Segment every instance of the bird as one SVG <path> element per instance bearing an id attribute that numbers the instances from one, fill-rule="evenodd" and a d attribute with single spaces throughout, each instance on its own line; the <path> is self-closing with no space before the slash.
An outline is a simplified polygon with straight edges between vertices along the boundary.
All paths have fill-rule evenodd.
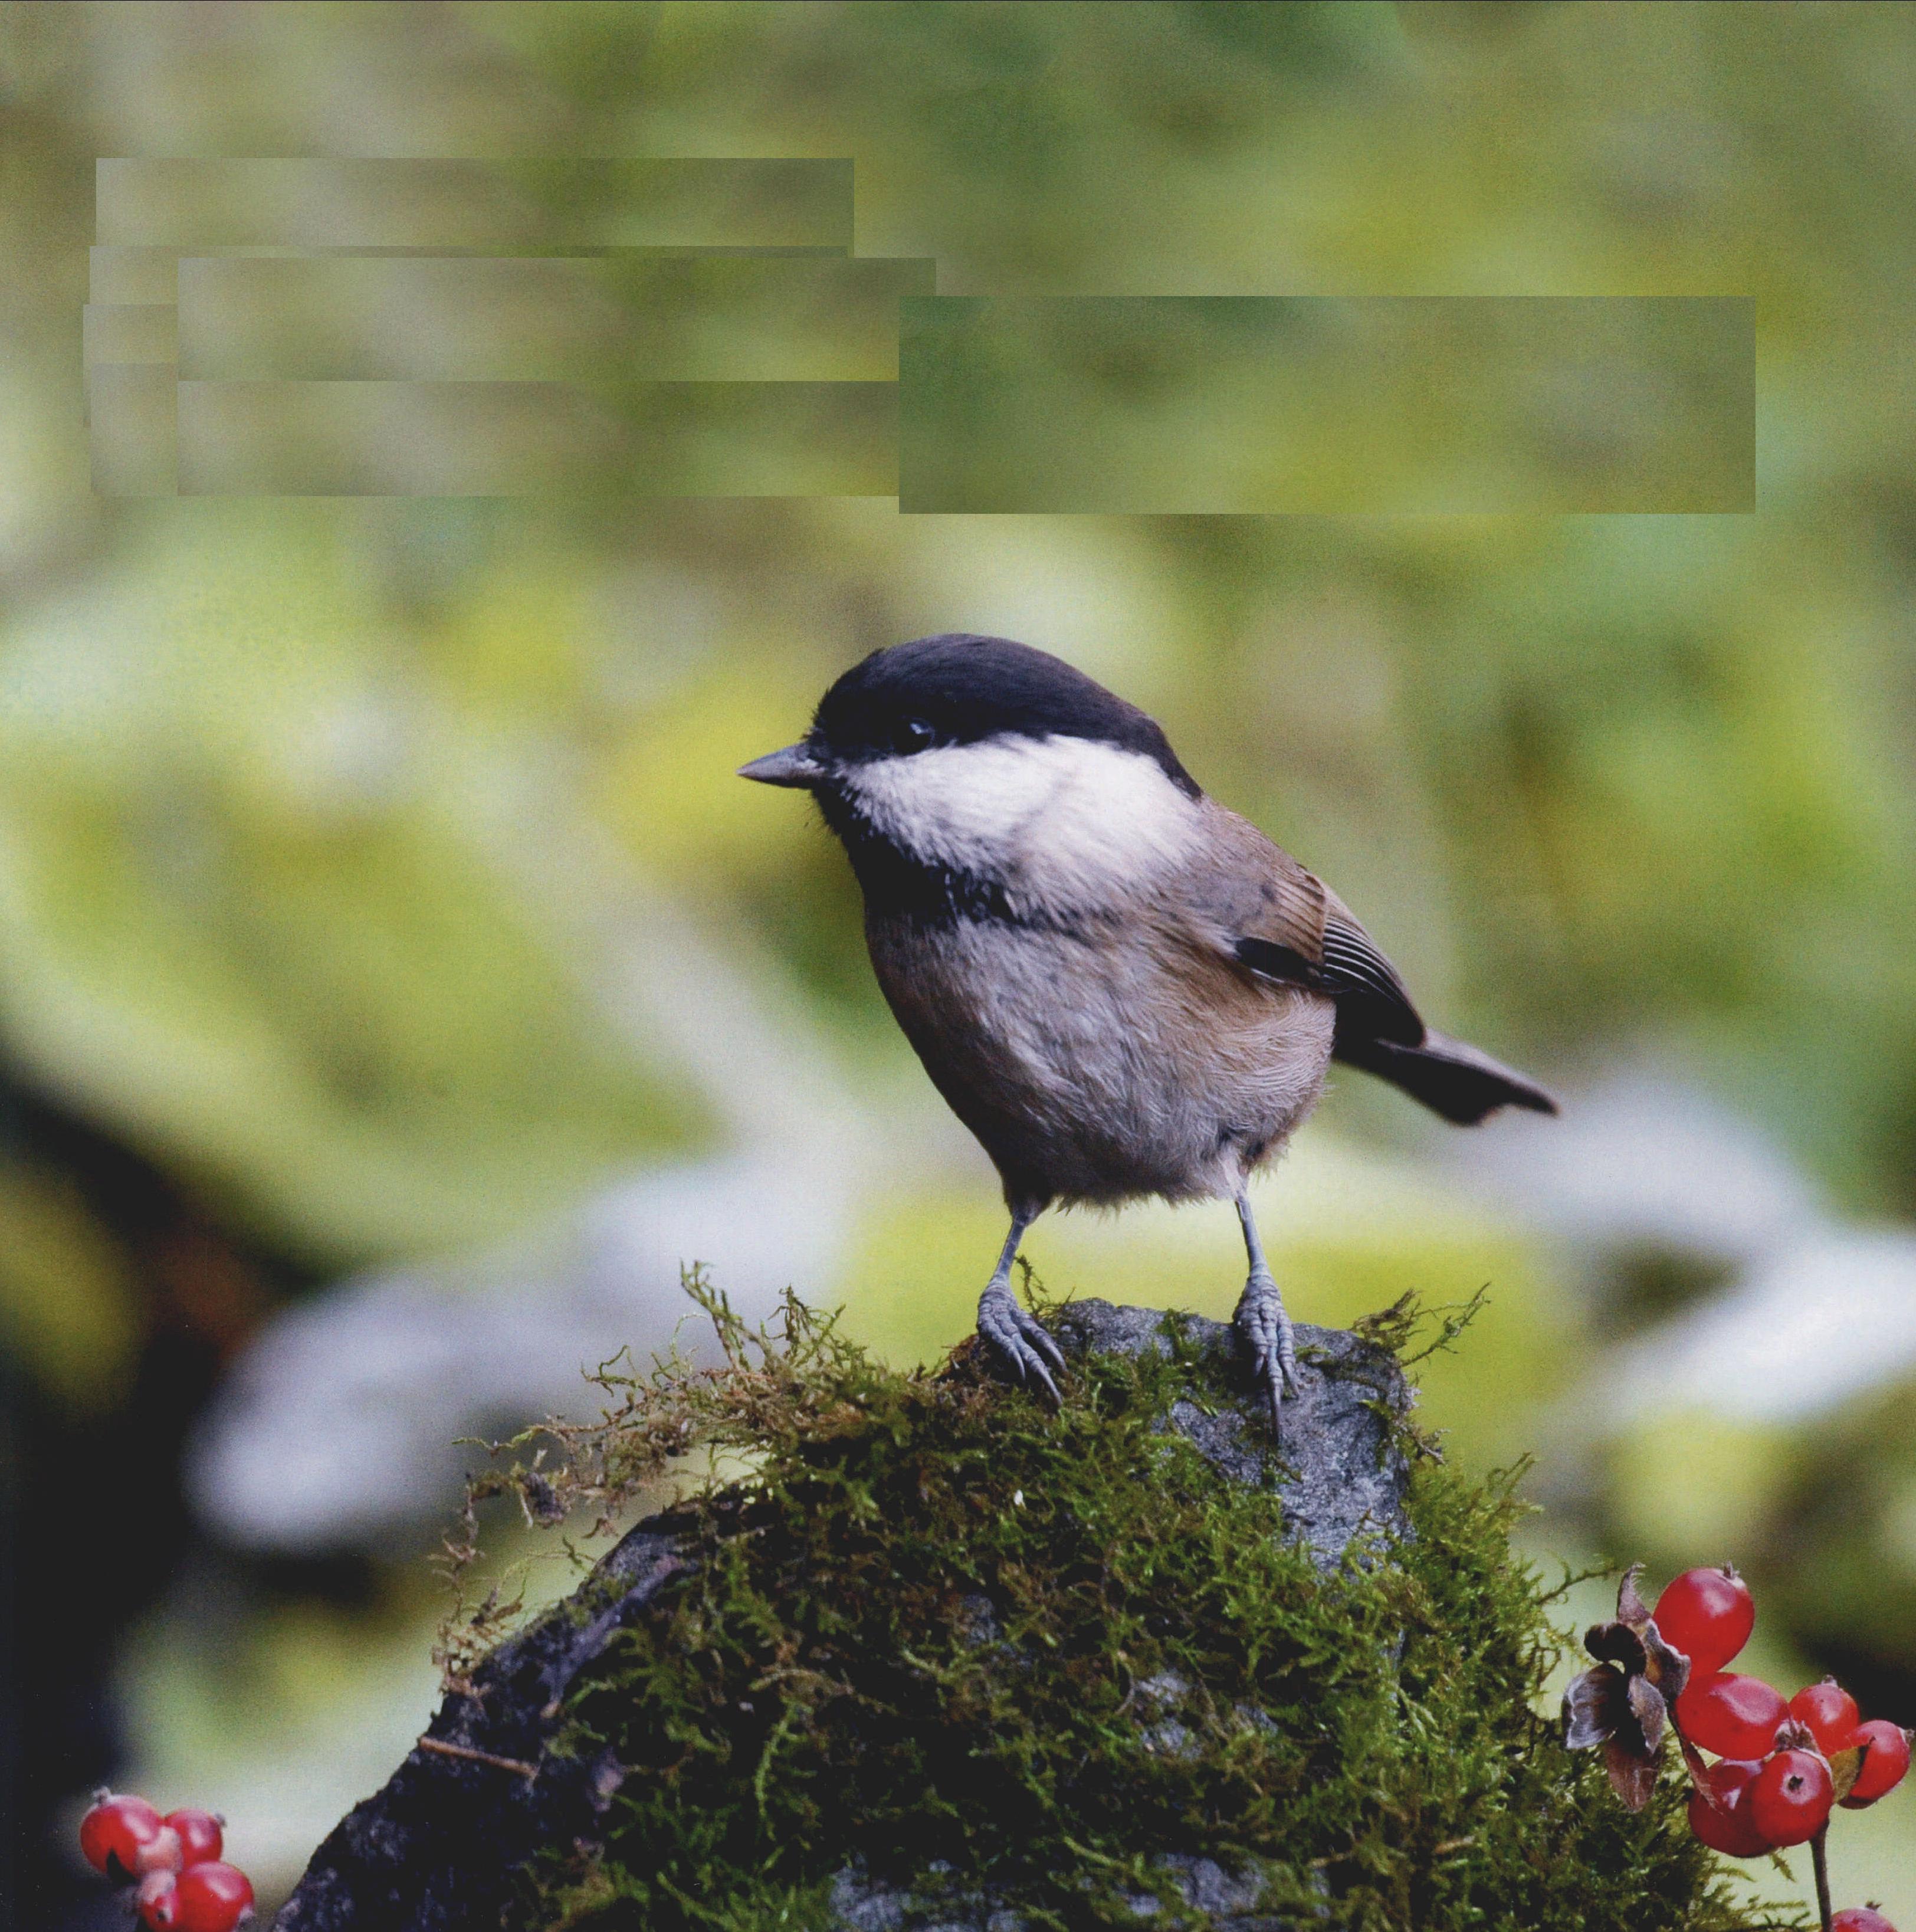
<path id="1" fill-rule="evenodd" d="M 1153 718 L 1057 656 L 1005 638 L 953 632 L 880 648 L 845 671 L 826 691 L 802 740 L 741 766 L 745 778 L 808 791 L 845 851 L 863 896 L 867 946 L 880 988 L 933 1084 L 991 1159 L 1001 1180 L 1011 1228 L 978 1306 L 978 1332 L 1017 1379 L 1057 1403 L 1063 1358 L 1052 1337 L 1012 1292 L 1012 1268 L 1029 1226 L 1051 1207 L 1112 1207 L 1150 1197 L 1234 1202 L 1249 1269 L 1233 1324 L 1276 1434 L 1297 1378 L 1294 1329 L 1254 1220 L 1247 1186 L 1312 1110 L 1333 1060 L 1381 1077 L 1453 1123 L 1474 1125 L 1506 1106 L 1555 1114 L 1545 1089 L 1479 1049 L 1427 1026 L 1396 971 L 1336 892 L 1256 827 L 1201 789 Z"/>

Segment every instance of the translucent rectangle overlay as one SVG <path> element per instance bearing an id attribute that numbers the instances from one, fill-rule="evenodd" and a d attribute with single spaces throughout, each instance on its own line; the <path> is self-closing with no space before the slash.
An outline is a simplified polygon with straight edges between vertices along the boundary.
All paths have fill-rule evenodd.
<path id="1" fill-rule="evenodd" d="M 936 277 L 932 260 L 703 254 L 510 259 L 412 256 L 181 258 L 178 269 L 180 373 L 187 380 L 580 381 L 896 381 L 900 297 L 931 292 Z"/>
<path id="2" fill-rule="evenodd" d="M 1324 513 L 1748 512 L 1756 507 L 1753 306 L 1748 298 L 952 298 L 933 296 L 904 301 L 900 386 L 901 510 L 956 512 Z"/>
<path id="3" fill-rule="evenodd" d="M 100 494 L 111 496 L 172 495 L 176 491 L 175 374 L 170 364 L 114 364 L 101 363 L 87 371 L 91 422 L 89 439 L 93 488 Z"/>
<path id="4" fill-rule="evenodd" d="M 178 485 L 181 494 L 510 496 L 583 494 L 654 496 L 895 495 L 896 490 L 897 388 L 892 383 L 196 382 L 178 383 Z"/>
<path id="5" fill-rule="evenodd" d="M 149 363 L 173 364 L 177 360 L 176 310 L 170 304 L 106 304 L 89 302 L 82 310 L 82 347 L 84 362 L 89 367 L 97 363 Z"/>
<path id="6" fill-rule="evenodd" d="M 482 247 L 505 254 L 554 244 L 852 245 L 852 164 L 849 159 L 449 160 L 418 159 L 102 158 L 97 164 L 97 240 L 100 244 L 182 248 L 236 245 Z"/>
<path id="7" fill-rule="evenodd" d="M 89 248 L 89 300 L 97 303 L 122 304 L 172 304 L 176 299 L 176 265 L 183 254 L 244 259 L 278 259 L 338 256 L 463 258 L 496 255 L 499 244 L 389 248 L 375 245 L 307 248 L 292 244 L 220 244 L 200 243 L 168 246 L 96 245 Z M 668 260 L 742 256 L 763 259 L 845 259 L 848 244 L 763 246 L 719 244 L 620 247 L 527 244 L 514 247 L 517 257 L 555 256 Z"/>

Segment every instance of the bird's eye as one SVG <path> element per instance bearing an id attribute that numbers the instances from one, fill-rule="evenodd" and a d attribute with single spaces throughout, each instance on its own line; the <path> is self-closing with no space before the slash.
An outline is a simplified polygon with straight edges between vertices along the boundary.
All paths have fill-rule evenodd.
<path id="1" fill-rule="evenodd" d="M 937 735 L 934 727 L 924 719 L 913 718 L 905 722 L 900 732 L 901 749 L 907 752 L 913 752 L 926 748 L 933 742 Z"/>

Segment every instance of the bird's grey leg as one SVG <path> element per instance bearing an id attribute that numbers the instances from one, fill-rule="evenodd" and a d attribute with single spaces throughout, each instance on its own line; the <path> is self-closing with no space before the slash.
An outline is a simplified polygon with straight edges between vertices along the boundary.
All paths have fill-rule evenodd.
<path id="1" fill-rule="evenodd" d="M 1011 1228 L 993 1276 L 981 1297 L 977 1314 L 978 1332 L 1006 1362 L 1022 1384 L 1035 1377 L 1055 1406 L 1061 1400 L 1051 1370 L 1063 1369 L 1063 1359 L 1054 1340 L 1035 1318 L 1018 1304 L 1010 1286 L 1010 1273 L 1024 1234 L 1042 1208 L 1014 1208 Z"/>
<path id="2" fill-rule="evenodd" d="M 1254 1372 L 1269 1398 L 1273 1432 L 1279 1430 L 1284 1389 L 1295 1389 L 1295 1362 L 1292 1328 L 1278 1288 L 1269 1268 L 1246 1191 L 1239 1192 L 1236 1202 L 1249 1262 L 1249 1276 L 1233 1319 L 1239 1336 L 1252 1354 Z"/>

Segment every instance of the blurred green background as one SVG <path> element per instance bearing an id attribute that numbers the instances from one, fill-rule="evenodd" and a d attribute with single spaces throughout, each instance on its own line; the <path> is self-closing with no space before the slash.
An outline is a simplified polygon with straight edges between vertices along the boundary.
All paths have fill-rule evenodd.
<path id="1" fill-rule="evenodd" d="M 1540 1552 L 1744 1568 L 1762 1606 L 1753 1664 L 1795 1683 L 1837 1668 L 1874 1714 L 1916 1722 L 1916 11 L 1903 4 L 29 4 L 0 8 L 0 1345 L 8 1478 L 10 1883 L 41 1926 L 104 1924 L 99 1894 L 63 1861 L 75 1796 L 103 1778 L 231 1813 L 234 1850 L 270 1895 L 401 1755 L 433 1703 L 431 1548 L 454 1436 L 541 1413 L 608 1328 L 658 1346 L 676 1318 L 670 1264 L 703 1258 L 749 1299 L 786 1278 L 900 1359 L 931 1358 L 963 1334 L 1002 1229 L 991 1174 L 932 1096 L 872 988 L 843 860 L 797 803 L 738 783 L 736 764 L 794 736 L 828 679 L 871 648 L 940 628 L 1002 632 L 1062 653 L 1156 713 L 1202 782 L 1336 882 L 1438 1020 L 1558 1084 L 1565 1119 L 1454 1136 L 1387 1091 L 1343 1079 L 1267 1192 L 1273 1259 L 1302 1318 L 1342 1322 L 1411 1289 L 1443 1303 L 1491 1284 L 1489 1312 L 1426 1376 L 1426 1412 L 1474 1466 L 1537 1450 Z M 98 155 L 853 156 L 857 254 L 934 258 L 942 295 L 1711 295 L 1755 299 L 1758 506 L 1754 515 L 1320 518 L 901 515 L 892 499 L 102 497 L 90 485 L 80 353 Z M 1026 1249 L 1050 1288 L 1228 1312 L 1242 1276 L 1228 1214 L 1149 1210 L 1040 1226 Z M 1905 1792 L 1834 1833 L 1838 1892 L 1916 1922 L 1916 1799 Z"/>

